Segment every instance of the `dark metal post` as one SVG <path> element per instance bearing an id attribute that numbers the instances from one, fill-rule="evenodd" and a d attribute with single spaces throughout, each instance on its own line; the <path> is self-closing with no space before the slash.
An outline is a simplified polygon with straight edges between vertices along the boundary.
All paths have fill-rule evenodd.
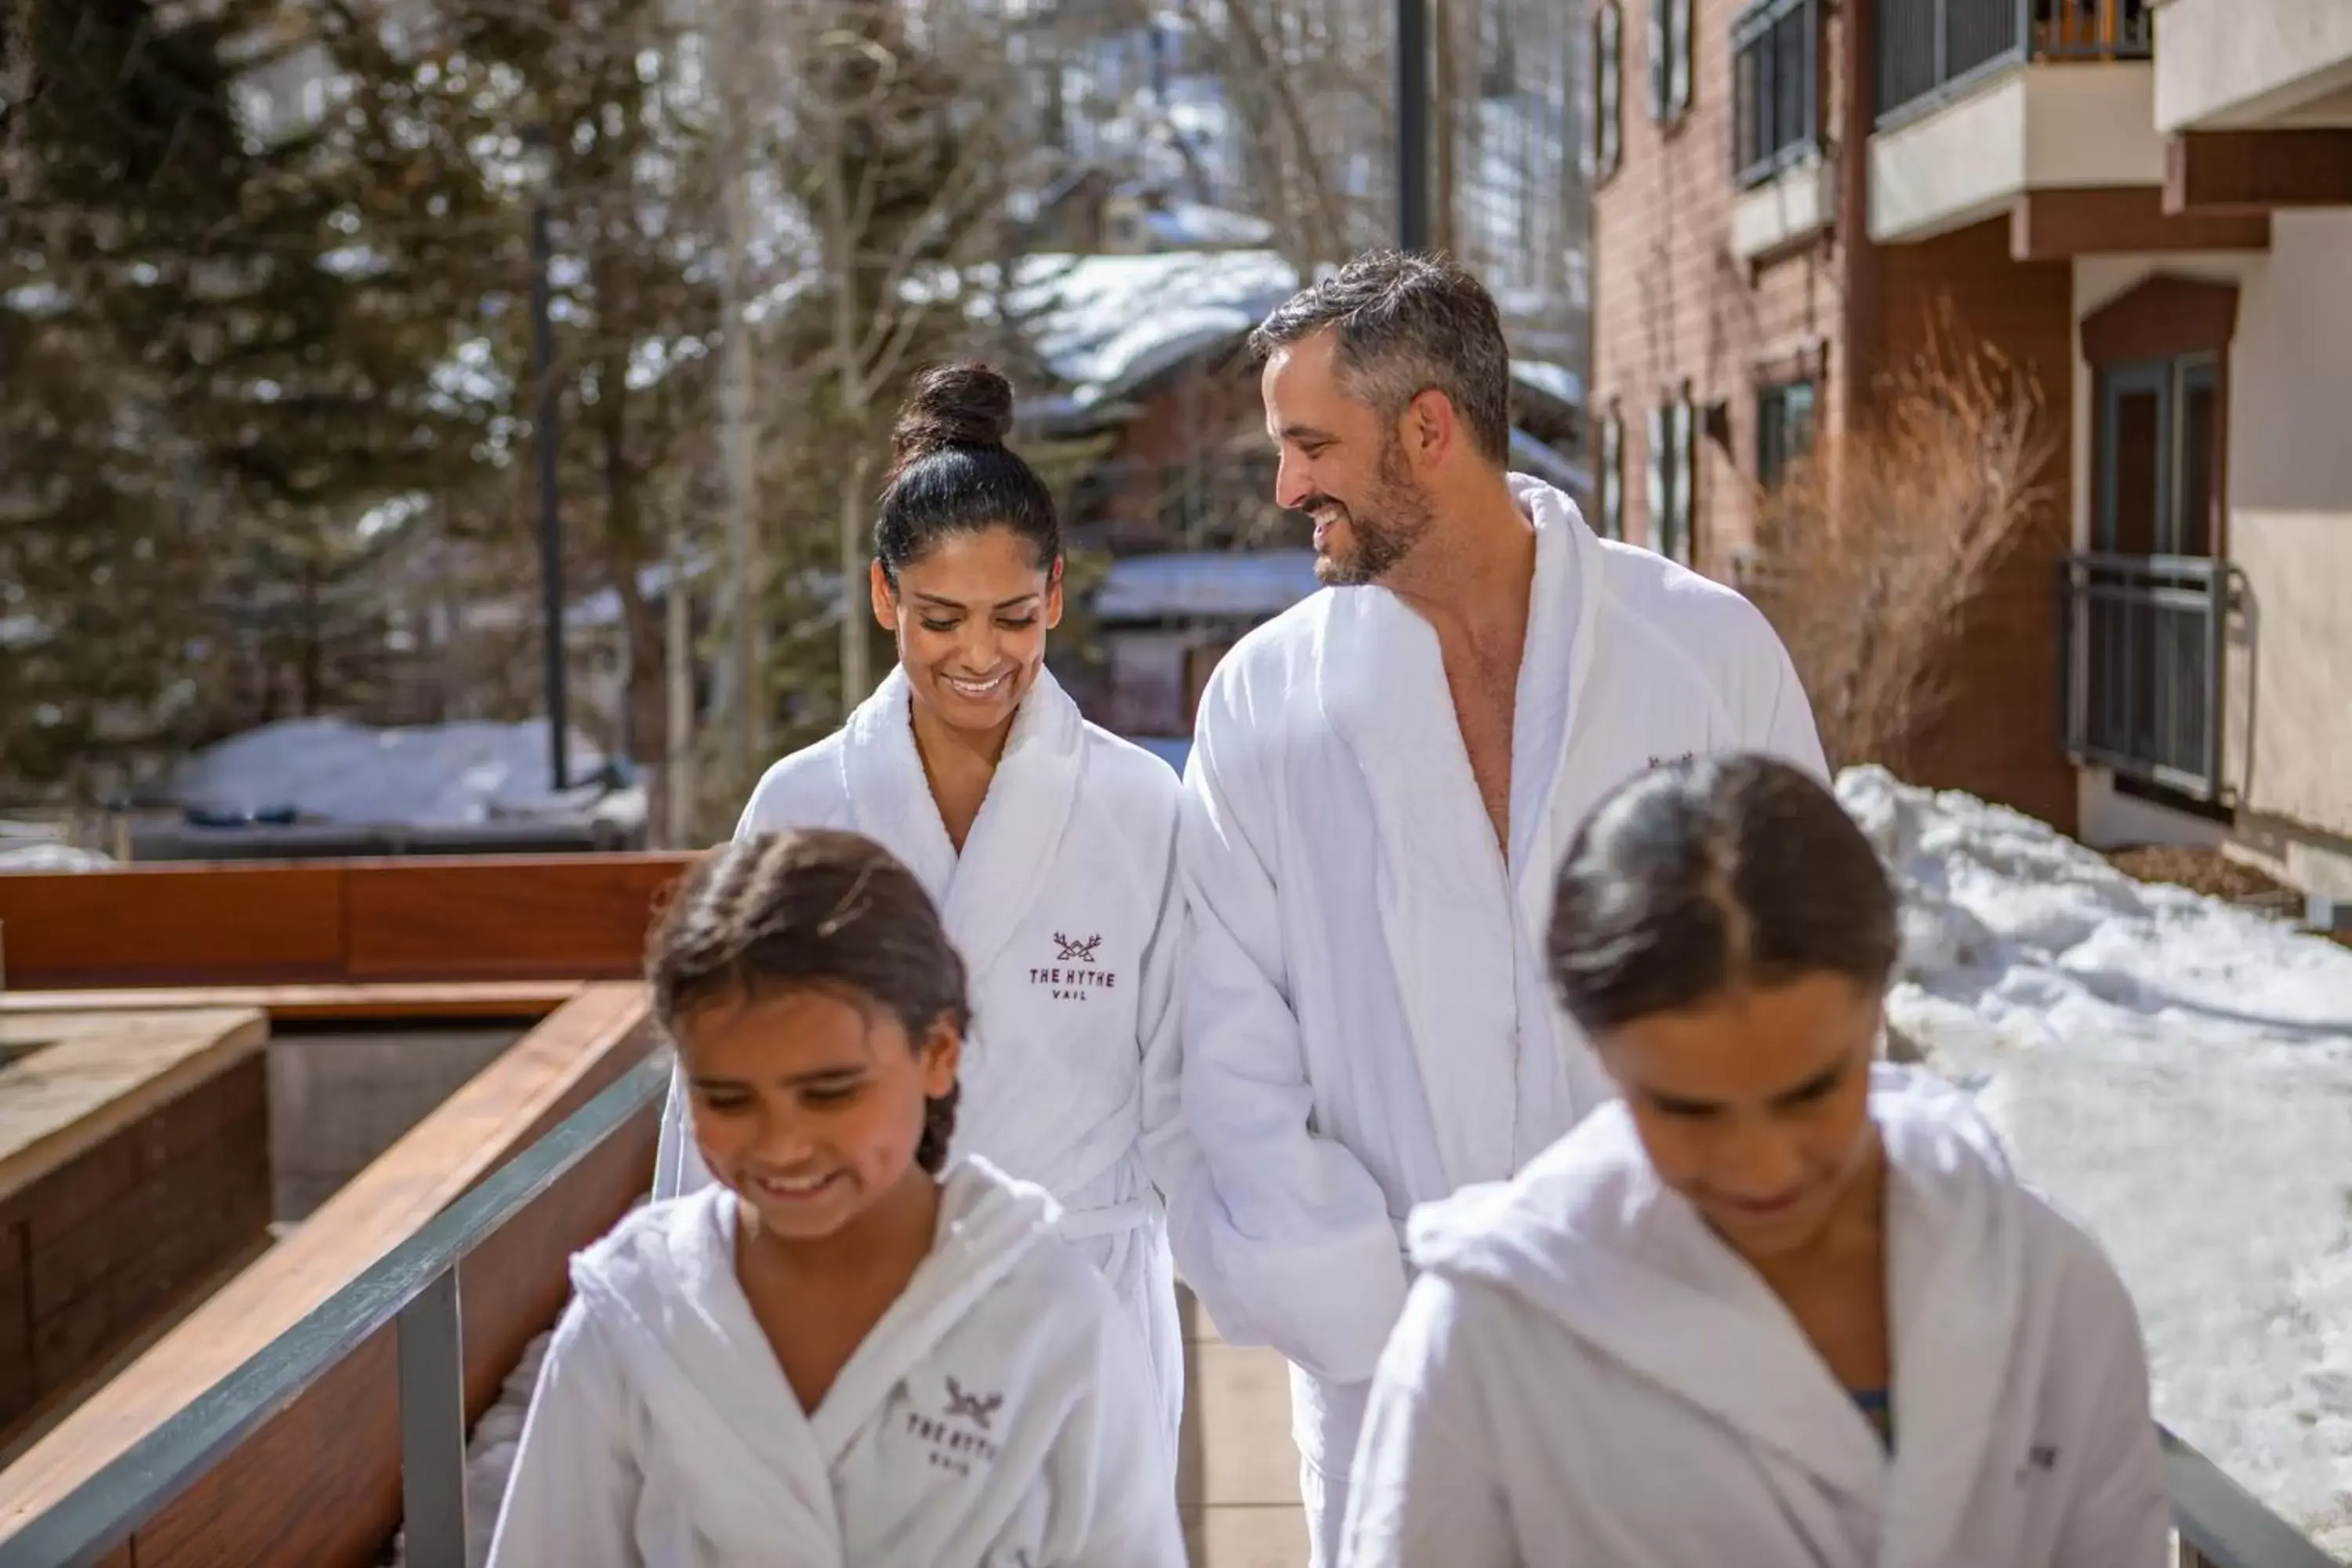
<path id="1" fill-rule="evenodd" d="M 1431 234 L 1429 154 L 1430 146 L 1429 0 L 1395 0 L 1395 132 L 1397 142 L 1398 223 L 1400 246 L 1409 251 L 1427 248 Z"/>
<path id="2" fill-rule="evenodd" d="M 560 394 L 554 374 L 554 350 L 551 328 L 551 244 L 548 195 L 544 183 L 534 194 L 531 212 L 532 309 L 536 395 L 533 432 L 537 447 L 540 510 L 539 532 L 543 595 L 542 612 L 545 651 L 545 697 L 550 733 L 551 787 L 559 792 L 569 788 L 562 543 L 560 521 Z"/>

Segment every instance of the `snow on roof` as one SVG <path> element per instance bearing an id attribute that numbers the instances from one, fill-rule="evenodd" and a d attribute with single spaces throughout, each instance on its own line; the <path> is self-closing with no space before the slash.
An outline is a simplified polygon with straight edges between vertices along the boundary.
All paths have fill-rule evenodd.
<path id="1" fill-rule="evenodd" d="M 2352 1380 L 2343 1377 L 2342 1328 L 2352 1323 L 2352 1244 L 2343 1208 L 2352 1179 L 2345 1107 L 2352 1104 L 2352 950 L 2186 889 L 2143 884 L 2044 824 L 1963 795 L 1914 788 L 1871 766 L 1846 770 L 1837 793 L 1892 869 L 1903 898 L 1903 962 L 1888 1004 L 1889 1028 L 1923 1052 L 1927 1067 L 1969 1089 L 2028 1182 L 2063 1204 L 2111 1256 L 2137 1305 L 2150 1352 L 2157 1415 L 2272 1509 L 2341 1546 L 2352 1544 L 2340 1505 L 2352 1464 Z"/>
<path id="2" fill-rule="evenodd" d="M 355 826 L 425 826 L 476 824 L 502 819 L 585 816 L 603 786 L 580 784 L 559 796 L 551 791 L 546 721 L 509 723 L 476 721 L 379 730 L 331 717 L 275 722 L 221 742 L 182 764 L 173 783 L 172 797 L 185 807 L 237 816 L 292 805 L 302 819 Z M 573 778 L 591 777 L 607 761 L 593 742 L 574 731 L 569 761 Z"/>
<path id="3" fill-rule="evenodd" d="M 1035 344 L 1057 376 L 1072 384 L 1076 397 L 1087 403 L 1113 395 L 1214 342 L 1244 335 L 1299 286 L 1297 272 L 1278 253 L 1264 250 L 1125 256 L 1039 256 L 1029 258 L 1016 276 L 1013 309 L 1036 320 Z"/>
<path id="4" fill-rule="evenodd" d="M 1262 247 L 1274 237 L 1274 225 L 1255 216 L 1195 202 L 1172 202 L 1164 207 L 1148 210 L 1141 216 L 1142 226 L 1160 243 L 1180 246 L 1206 247 Z"/>
<path id="5" fill-rule="evenodd" d="M 1515 380 L 1559 402 L 1580 408 L 1584 405 L 1584 390 L 1581 379 L 1572 369 L 1550 362 L 1516 359 L 1511 362 L 1511 373 Z"/>
<path id="6" fill-rule="evenodd" d="M 1301 549 L 1222 552 L 1183 552 L 1128 556 L 1114 560 L 1093 601 L 1097 616 L 1105 622 L 1138 621 L 1190 616 L 1249 618 L 1275 616 L 1318 590 L 1313 551 Z"/>

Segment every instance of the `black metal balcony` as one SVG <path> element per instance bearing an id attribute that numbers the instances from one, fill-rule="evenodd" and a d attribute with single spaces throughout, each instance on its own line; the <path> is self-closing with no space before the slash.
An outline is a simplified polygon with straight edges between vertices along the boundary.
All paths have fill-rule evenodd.
<path id="1" fill-rule="evenodd" d="M 2149 58 L 2154 41 L 2147 0 L 1880 0 L 1877 8 L 1877 115 L 1880 125 L 1924 111 L 1995 74 L 2037 59 L 2126 59 Z"/>
<path id="2" fill-rule="evenodd" d="M 2063 654 L 2060 665 L 2065 752 L 2078 763 L 2099 766 L 2208 802 L 2225 803 L 2231 791 L 2223 768 L 2223 715 L 2227 633 L 2241 603 L 2241 576 L 2226 561 L 2175 556 L 2087 554 L 2070 557 L 2062 567 Z"/>

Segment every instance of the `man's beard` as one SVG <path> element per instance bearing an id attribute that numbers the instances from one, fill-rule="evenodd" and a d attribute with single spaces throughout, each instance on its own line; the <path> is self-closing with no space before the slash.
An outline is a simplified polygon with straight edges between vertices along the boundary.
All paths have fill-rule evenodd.
<path id="1" fill-rule="evenodd" d="M 1374 493 L 1361 511 L 1327 498 L 1317 498 L 1308 503 L 1309 511 L 1338 512 L 1345 519 L 1349 542 L 1346 554 L 1318 550 L 1316 563 L 1318 581 L 1330 586 L 1363 585 L 1380 582 L 1408 557 L 1426 535 L 1436 520 L 1426 497 L 1413 482 L 1399 440 L 1391 435 L 1381 454 Z"/>

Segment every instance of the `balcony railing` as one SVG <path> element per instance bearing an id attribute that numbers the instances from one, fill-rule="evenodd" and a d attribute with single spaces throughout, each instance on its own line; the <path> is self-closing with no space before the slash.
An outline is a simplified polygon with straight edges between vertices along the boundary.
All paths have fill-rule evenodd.
<path id="1" fill-rule="evenodd" d="M 2240 601 L 2238 574 L 2225 562 L 2193 557 L 2088 554 L 2072 557 L 2063 564 L 2060 586 L 2065 656 L 2060 663 L 2065 751 L 2078 763 L 2098 765 L 2210 802 L 2223 802 L 2228 793 L 2221 752 L 2227 633 Z"/>
<path id="2" fill-rule="evenodd" d="M 71 1493 L 0 1542 L 0 1568 L 77 1568 L 121 1560 L 118 1549 L 211 1468 L 388 1323 L 396 1323 L 406 1560 L 416 1568 L 463 1568 L 466 1563 L 464 1345 L 457 1283 L 459 1260 L 562 1181 L 665 1093 L 670 1075 L 666 1059 L 657 1058 L 633 1069 L 281 1336 Z M 2331 1559 L 2190 1447 L 2160 1428 L 2182 1568 L 2335 1568 Z"/>
<path id="3" fill-rule="evenodd" d="M 1882 0 L 1877 9 L 1877 115 L 1881 127 L 1932 108 L 1986 79 L 2033 59 L 2144 59 L 2151 55 L 2153 36 L 2147 0 Z"/>

